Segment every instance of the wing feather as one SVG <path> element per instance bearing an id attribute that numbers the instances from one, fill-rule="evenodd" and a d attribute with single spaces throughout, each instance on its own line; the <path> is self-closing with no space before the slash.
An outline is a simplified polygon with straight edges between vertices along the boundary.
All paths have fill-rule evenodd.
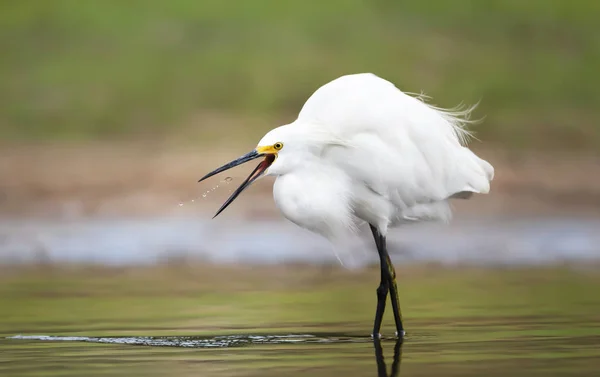
<path id="1" fill-rule="evenodd" d="M 298 117 L 298 121 L 324 129 L 336 143 L 323 151 L 325 160 L 343 170 L 354 180 L 363 184 L 394 203 L 401 211 L 420 205 L 442 201 L 452 197 L 466 197 L 468 192 L 487 193 L 494 174 L 493 166 L 477 156 L 465 146 L 471 135 L 466 127 L 473 107 L 463 107 L 447 110 L 429 105 L 420 97 L 414 97 L 404 93 L 391 83 L 369 73 L 343 76 L 321 87 L 307 100 Z"/>

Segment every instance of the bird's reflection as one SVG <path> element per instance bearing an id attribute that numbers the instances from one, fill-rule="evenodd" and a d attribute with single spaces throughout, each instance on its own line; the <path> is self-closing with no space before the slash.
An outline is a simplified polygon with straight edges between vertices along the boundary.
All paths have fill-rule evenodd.
<path id="1" fill-rule="evenodd" d="M 394 353 L 392 365 L 391 370 L 389 376 L 387 373 L 387 369 L 383 354 L 383 351 L 380 339 L 373 339 L 374 344 L 376 361 L 377 363 L 378 377 L 394 377 L 398 376 L 400 368 L 400 364 L 402 355 L 402 349 L 403 339 L 397 339 L 394 347 Z"/>

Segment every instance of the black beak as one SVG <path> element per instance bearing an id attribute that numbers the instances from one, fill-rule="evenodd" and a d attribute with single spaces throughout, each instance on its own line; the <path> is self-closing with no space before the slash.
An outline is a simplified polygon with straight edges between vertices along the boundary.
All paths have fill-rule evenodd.
<path id="1" fill-rule="evenodd" d="M 254 150 L 218 168 L 202 177 L 198 182 L 200 182 L 219 173 L 260 157 L 267 156 L 252 172 L 246 179 L 225 202 L 213 217 L 214 218 L 217 216 L 237 198 L 241 192 L 251 185 L 255 180 L 259 178 L 275 159 L 275 155 L 271 154 L 261 154 Z"/>

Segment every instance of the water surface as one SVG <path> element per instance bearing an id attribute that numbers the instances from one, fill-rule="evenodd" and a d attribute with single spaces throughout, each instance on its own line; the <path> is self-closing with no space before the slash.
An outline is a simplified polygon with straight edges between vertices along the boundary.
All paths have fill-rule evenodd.
<path id="1" fill-rule="evenodd" d="M 254 221 L 238 221 L 229 218 L 212 221 L 203 218 L 183 217 L 160 217 L 156 218 L 79 218 L 75 220 L 0 219 L 0 263 L 25 263 L 43 261 L 62 263 L 95 263 L 105 265 L 128 265 L 151 264 L 174 258 L 188 258 L 219 263 L 275 264 L 299 262 L 317 264 L 338 263 L 338 256 L 347 267 L 359 267 L 379 262 L 368 229 L 361 239 L 352 238 L 335 253 L 327 241 L 283 220 L 252 219 Z M 448 225 L 423 223 L 407 226 L 391 231 L 388 237 L 389 250 L 395 262 L 404 264 L 434 262 L 449 265 L 464 264 L 487 265 L 542 265 L 560 262 L 584 262 L 600 260 L 600 219 L 570 218 L 523 218 L 519 219 L 457 219 Z"/>
<path id="2" fill-rule="evenodd" d="M 401 344 L 388 336 L 393 329 L 388 308 L 383 325 L 384 339 L 379 343 L 368 337 L 374 310 L 378 269 L 349 270 L 318 266 L 338 263 L 326 242 L 282 221 L 214 222 L 188 218 L 138 219 L 80 219 L 76 221 L 0 220 L 0 289 L 0 376 L 378 376 L 394 374 L 401 376 L 597 376 L 600 359 L 600 279 L 594 262 L 600 260 L 600 222 L 587 219 L 553 219 L 457 221 L 450 225 L 424 224 L 402 228 L 389 235 L 390 247 L 398 267 L 399 295 L 409 335 Z M 350 252 L 357 267 L 378 262 L 373 247 L 369 243 Z M 179 256 L 217 264 L 159 263 Z M 571 262 L 576 268 L 555 267 L 562 262 Z M 232 267 L 223 267 L 222 262 L 235 262 Z M 445 267 L 430 267 L 432 261 Z M 289 262 L 308 262 L 304 266 Z"/>
<path id="3" fill-rule="evenodd" d="M 214 376 L 244 375 L 249 376 L 387 376 L 391 375 L 406 376 L 530 376 L 534 375 L 557 376 L 595 376 L 600 358 L 600 329 L 593 319 L 577 318 L 523 318 L 519 319 L 489 318 L 484 322 L 458 326 L 429 321 L 419 321 L 404 341 L 400 342 L 391 337 L 376 341 L 363 334 L 348 333 L 242 334 L 210 336 L 113 336 L 99 337 L 48 335 L 17 336 L 1 340 L 0 372 L 4 375 L 58 375 L 73 376 L 77 375 Z"/>

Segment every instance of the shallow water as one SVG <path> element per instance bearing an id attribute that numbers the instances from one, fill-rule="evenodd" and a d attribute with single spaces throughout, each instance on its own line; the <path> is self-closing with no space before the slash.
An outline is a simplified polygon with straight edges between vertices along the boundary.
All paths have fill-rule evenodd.
<path id="1" fill-rule="evenodd" d="M 391 375 L 406 376 L 529 376 L 534 375 L 557 376 L 596 376 L 600 358 L 600 327 L 592 318 L 554 318 L 488 319 L 484 322 L 475 321 L 467 325 L 442 324 L 434 322 L 417 322 L 403 343 L 389 337 L 375 342 L 368 336 L 350 333 L 241 334 L 212 336 L 126 337 L 45 336 L 41 335 L 12 337 L 0 340 L 0 371 L 3 376 L 70 375 L 223 376 L 237 375 L 254 376 L 387 376 Z"/>
<path id="2" fill-rule="evenodd" d="M 285 221 L 277 220 L 236 221 L 231 219 L 208 221 L 204 218 L 161 217 L 157 218 L 123 219 L 117 218 L 64 220 L 0 219 L 0 263 L 56 262 L 83 263 L 96 263 L 106 265 L 129 265 L 150 264 L 174 258 L 190 258 L 219 263 L 234 262 L 265 264 L 288 262 L 306 262 L 316 264 L 339 263 L 328 242 Z M 545 218 L 541 219 L 458 219 L 449 225 L 433 224 L 417 224 L 394 230 L 388 236 L 389 249 L 395 262 L 406 263 L 436 262 L 448 265 L 463 264 L 488 265 L 536 265 L 560 262 L 584 262 L 600 260 L 600 219 Z M 359 242 L 351 241 L 341 249 L 340 258 L 347 267 L 358 267 L 378 262 L 369 234 Z M 270 245 L 282 245 L 275 248 Z"/>
<path id="3" fill-rule="evenodd" d="M 373 299 L 376 276 L 364 292 L 351 284 L 357 277 L 322 282 L 314 286 L 291 277 L 299 287 L 278 295 L 277 288 L 247 278 L 239 291 L 212 285 L 211 277 L 182 272 L 150 278 L 134 274 L 67 275 L 61 270 L 32 270 L 0 288 L 0 376 L 8 376 L 324 376 L 418 376 L 597 376 L 600 365 L 600 306 L 597 279 L 551 270 L 534 273 L 523 269 L 503 275 L 477 274 L 465 282 L 438 275 L 404 278 L 402 301 L 407 303 L 408 336 L 402 344 L 388 337 L 376 343 L 364 332 L 370 325 Z M 338 263 L 326 242 L 282 221 L 236 222 L 211 222 L 190 218 L 159 218 L 151 219 L 93 219 L 72 221 L 0 220 L 0 263 L 24 263 L 36 261 L 99 263 L 105 265 L 131 265 L 150 264 L 182 256 L 215 262 L 276 263 L 285 262 Z M 394 260 L 404 264 L 434 261 L 444 264 L 509 265 L 539 265 L 565 261 L 584 262 L 600 260 L 600 221 L 580 219 L 533 219 L 516 221 L 502 220 L 457 221 L 448 226 L 423 224 L 396 230 L 388 237 Z M 364 248 L 353 252 L 355 267 L 376 261 L 376 252 L 364 253 Z M 161 289 L 151 285 L 151 281 L 160 281 Z"/>
<path id="4" fill-rule="evenodd" d="M 388 374 L 393 368 L 395 343 L 391 313 L 384 315 L 382 349 L 368 337 L 375 303 L 374 290 L 378 271 L 348 272 L 342 269 L 332 278 L 319 280 L 314 273 L 295 268 L 282 275 L 270 274 L 271 267 L 235 275 L 241 285 L 231 285 L 225 269 L 210 273 L 203 267 L 186 272 L 178 267 L 166 267 L 171 274 L 154 275 L 158 268 L 96 269 L 42 268 L 13 269 L 4 276 L 0 288 L 0 376 L 282 376 L 379 376 L 385 361 Z M 589 269 L 527 268 L 426 269 L 420 273 L 404 267 L 400 289 L 407 335 L 397 353 L 399 376 L 596 376 L 600 359 L 600 299 L 600 280 L 597 271 L 591 265 Z M 287 288 L 274 285 L 271 280 L 285 276 L 296 282 Z"/>

